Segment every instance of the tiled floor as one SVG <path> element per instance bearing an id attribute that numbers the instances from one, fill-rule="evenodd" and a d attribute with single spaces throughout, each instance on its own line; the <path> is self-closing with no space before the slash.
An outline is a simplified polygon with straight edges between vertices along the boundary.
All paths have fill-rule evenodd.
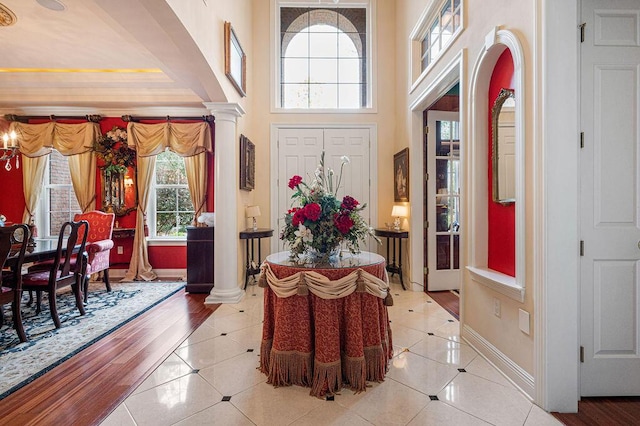
<path id="1" fill-rule="evenodd" d="M 266 383 L 266 377 L 257 370 L 261 336 L 262 304 L 262 289 L 251 285 L 242 303 L 235 305 L 223 305 L 198 329 L 122 404 L 103 422 L 102 426 L 121 425 L 347 425 L 553 425 L 561 424 L 550 415 L 531 403 L 485 360 L 459 338 L 458 322 L 424 293 L 403 291 L 399 284 L 391 283 L 395 306 L 389 307 L 395 354 L 384 382 L 371 384 L 367 391 L 359 394 L 344 389 L 332 402 L 309 396 L 309 389 L 296 386 L 276 388 Z"/>

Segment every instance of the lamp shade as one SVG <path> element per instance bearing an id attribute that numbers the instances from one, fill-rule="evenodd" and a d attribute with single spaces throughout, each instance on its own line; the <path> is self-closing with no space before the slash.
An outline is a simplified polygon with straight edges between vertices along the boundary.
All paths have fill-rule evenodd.
<path id="1" fill-rule="evenodd" d="M 394 205 L 392 209 L 391 217 L 407 217 L 408 215 L 408 210 L 407 206 L 401 205 Z"/>
<path id="2" fill-rule="evenodd" d="M 259 206 L 255 205 L 253 206 L 247 206 L 246 209 L 246 217 L 249 218 L 253 217 L 257 217 L 261 216 L 260 210 Z"/>

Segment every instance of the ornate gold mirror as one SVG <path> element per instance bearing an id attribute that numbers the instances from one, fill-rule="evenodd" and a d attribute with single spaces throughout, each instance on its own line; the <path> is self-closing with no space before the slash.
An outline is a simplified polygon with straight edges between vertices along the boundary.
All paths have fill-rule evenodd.
<path id="1" fill-rule="evenodd" d="M 126 130 L 115 127 L 104 135 L 97 139 L 94 144 L 94 148 L 101 171 L 101 179 L 102 211 L 114 213 L 118 216 L 123 216 L 136 209 L 138 202 L 138 196 L 136 174 L 136 152 L 127 146 L 127 135 Z"/>
<path id="2" fill-rule="evenodd" d="M 137 198 L 136 171 L 134 167 L 127 167 L 125 171 L 109 171 L 102 169 L 102 211 L 109 213 L 113 212 L 118 216 L 122 216 L 127 214 L 137 208 Z"/>
<path id="3" fill-rule="evenodd" d="M 515 123 L 515 98 L 513 90 L 502 88 L 495 101 L 492 110 L 492 149 L 493 201 L 498 203 L 505 204 L 514 203 L 516 200 L 515 195 L 516 181 L 515 177 L 516 171 L 515 169 L 516 165 L 515 156 L 516 152 Z"/>

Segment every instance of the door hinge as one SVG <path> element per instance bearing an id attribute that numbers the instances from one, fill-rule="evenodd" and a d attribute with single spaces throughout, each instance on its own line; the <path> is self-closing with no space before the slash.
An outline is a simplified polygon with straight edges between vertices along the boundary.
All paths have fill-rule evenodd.
<path id="1" fill-rule="evenodd" d="M 424 129 L 425 134 L 428 134 L 429 132 L 429 127 L 427 126 L 425 126 Z"/>
<path id="2" fill-rule="evenodd" d="M 580 135 L 580 148 L 584 148 L 584 132 L 581 132 Z"/>
<path id="3" fill-rule="evenodd" d="M 584 363 L 584 347 L 582 346 L 580 346 L 580 362 L 583 363 Z"/>
<path id="4" fill-rule="evenodd" d="M 429 221 L 425 221 L 424 224 L 424 228 L 429 228 Z"/>
<path id="5" fill-rule="evenodd" d="M 580 242 L 580 246 L 579 250 L 580 252 L 580 256 L 584 256 L 584 242 L 582 239 Z"/>
<path id="6" fill-rule="evenodd" d="M 585 31 L 586 21 L 578 26 L 580 29 L 580 39 L 581 43 L 585 41 Z"/>
<path id="7" fill-rule="evenodd" d="M 429 175 L 427 172 L 425 175 L 425 181 L 428 181 L 429 179 Z"/>
<path id="8" fill-rule="evenodd" d="M 424 267 L 423 271 L 425 275 L 428 275 L 429 273 L 429 269 L 428 267 Z"/>

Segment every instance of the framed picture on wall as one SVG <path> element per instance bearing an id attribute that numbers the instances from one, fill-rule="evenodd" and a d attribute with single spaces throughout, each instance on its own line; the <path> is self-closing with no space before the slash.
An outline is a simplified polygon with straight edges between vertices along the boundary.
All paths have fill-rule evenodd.
<path id="1" fill-rule="evenodd" d="M 405 148 L 394 155 L 394 202 L 409 202 L 409 148 Z"/>
<path id="2" fill-rule="evenodd" d="M 225 74 L 242 97 L 246 96 L 246 56 L 229 21 L 224 23 L 224 41 L 225 63 Z"/>
<path id="3" fill-rule="evenodd" d="M 240 135 L 240 189 L 250 191 L 254 189 L 255 185 L 255 146 L 245 135 Z"/>

